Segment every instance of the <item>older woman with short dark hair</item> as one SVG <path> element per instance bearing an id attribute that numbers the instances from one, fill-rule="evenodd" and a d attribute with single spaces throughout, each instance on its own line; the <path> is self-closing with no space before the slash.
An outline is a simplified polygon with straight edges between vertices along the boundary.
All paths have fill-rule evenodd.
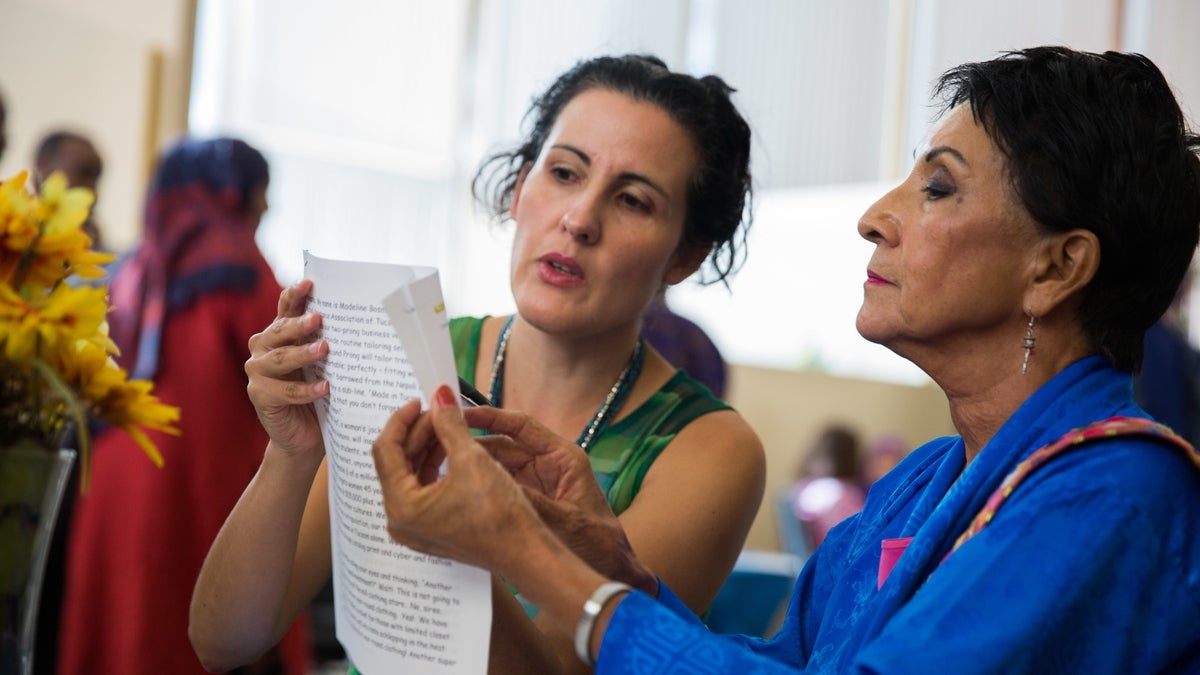
<path id="1" fill-rule="evenodd" d="M 631 555 L 618 565 L 597 552 L 629 551 L 587 481 L 582 455 L 520 415 L 480 408 L 461 413 L 441 396 L 425 417 L 412 405 L 396 413 L 375 450 L 394 540 L 491 568 L 507 579 L 575 635 L 578 656 L 604 673 L 692 672 L 923 673 L 1200 672 L 1200 455 L 1132 402 L 1130 378 L 1141 361 L 1142 334 L 1168 306 L 1190 262 L 1200 231 L 1200 140 L 1186 129 L 1181 111 L 1160 71 L 1143 56 L 1042 47 L 953 68 L 937 84 L 946 109 L 908 178 L 867 210 L 857 228 L 874 245 L 856 326 L 861 334 L 919 365 L 945 392 L 958 434 L 920 446 L 872 488 L 863 511 L 832 530 L 801 573 L 783 628 L 770 641 L 712 635 L 678 608 L 669 589 Z M 549 524 L 564 522 L 566 514 L 595 523 L 592 538 L 568 548 Z M 440 458 L 449 457 L 449 473 L 429 486 L 416 478 L 423 462 Z M 487 447 L 467 436 L 466 422 L 510 437 Z"/>

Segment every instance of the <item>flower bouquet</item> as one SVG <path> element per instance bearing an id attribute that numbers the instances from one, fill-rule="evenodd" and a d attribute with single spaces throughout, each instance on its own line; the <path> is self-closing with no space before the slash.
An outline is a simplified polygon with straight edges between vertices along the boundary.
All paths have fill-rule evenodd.
<path id="1" fill-rule="evenodd" d="M 67 282 L 73 277 L 85 282 L 106 275 L 100 265 L 112 261 L 113 255 L 91 251 L 91 240 L 81 227 L 88 215 L 95 196 L 84 188 L 68 189 L 62 174 L 52 174 L 41 186 L 40 194 L 31 194 L 25 190 L 26 171 L 0 184 L 0 453 L 20 443 L 55 450 L 67 429 L 73 425 L 80 458 L 81 491 L 87 489 L 89 454 L 88 420 L 94 418 L 128 432 L 157 466 L 163 459 L 145 429 L 174 433 L 180 410 L 160 402 L 152 393 L 151 382 L 129 379 L 113 358 L 119 351 L 107 334 L 106 315 L 108 311 L 107 286 Z"/>
<path id="2" fill-rule="evenodd" d="M 161 403 L 151 392 L 151 382 L 130 380 L 112 358 L 119 352 L 107 333 L 107 287 L 86 282 L 106 275 L 101 266 L 114 256 L 91 251 L 91 238 L 81 229 L 95 197 L 87 189 L 68 189 L 61 173 L 48 177 L 37 196 L 25 191 L 26 172 L 0 183 L 0 673 L 31 673 L 38 601 L 51 535 L 75 456 L 74 450 L 60 448 L 67 430 L 73 427 L 79 459 L 80 491 L 87 491 L 90 463 L 89 420 L 94 418 L 129 432 L 154 463 L 161 466 L 163 459 L 145 429 L 177 433 L 178 408 Z"/>

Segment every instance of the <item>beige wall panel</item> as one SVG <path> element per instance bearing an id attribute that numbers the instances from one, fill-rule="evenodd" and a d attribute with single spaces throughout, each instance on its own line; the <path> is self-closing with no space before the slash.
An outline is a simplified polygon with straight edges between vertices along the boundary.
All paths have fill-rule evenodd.
<path id="1" fill-rule="evenodd" d="M 767 487 L 763 502 L 746 544 L 747 548 L 778 550 L 773 503 L 775 493 L 793 479 L 801 455 L 824 426 L 835 422 L 847 424 L 858 430 L 865 442 L 884 434 L 899 434 L 913 447 L 935 437 L 954 433 L 950 422 L 946 401 L 940 390 L 931 384 L 917 387 L 834 377 L 816 372 L 791 372 L 734 365 L 730 372 L 730 400 L 761 437 L 767 454 Z"/>
<path id="2" fill-rule="evenodd" d="M 190 0 L 118 0 L 99 4 L 77 0 L 5 0 L 0 29 L 0 88 L 7 102 L 9 147 L 0 161 L 0 176 L 7 177 L 32 165 L 35 145 L 45 132 L 59 128 L 74 129 L 93 138 L 106 162 L 98 193 L 97 217 L 109 248 L 123 249 L 133 243 L 139 234 L 146 179 L 146 158 L 155 150 L 149 143 L 182 130 L 186 121 L 187 71 L 191 59 L 183 55 L 190 47 Z M 151 80 L 153 54 L 157 51 L 164 55 L 163 79 L 157 88 Z M 157 107 L 157 133 L 147 129 L 153 105 Z M 153 103 L 146 98 L 156 90 L 163 97 Z"/>

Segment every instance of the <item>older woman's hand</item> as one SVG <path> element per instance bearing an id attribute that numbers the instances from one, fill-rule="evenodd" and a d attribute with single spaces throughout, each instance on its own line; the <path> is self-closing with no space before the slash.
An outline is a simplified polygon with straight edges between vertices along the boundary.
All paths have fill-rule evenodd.
<path id="1" fill-rule="evenodd" d="M 465 409 L 464 414 L 469 426 L 501 435 L 482 437 L 478 439 L 523 488 L 527 497 L 542 519 L 560 541 L 598 572 L 606 577 L 624 581 L 653 594 L 657 593 L 657 578 L 635 557 L 625 532 L 596 480 L 586 453 L 578 446 L 555 434 L 526 414 L 485 407 Z"/>
<path id="2" fill-rule="evenodd" d="M 424 552 L 505 573 L 508 564 L 519 563 L 526 540 L 531 536 L 552 538 L 516 482 L 470 433 L 450 389 L 441 387 L 428 414 L 421 415 L 419 401 L 411 401 L 392 414 L 372 449 L 381 484 L 389 534 L 396 542 Z M 448 465 L 445 475 L 438 477 L 438 468 L 444 457 Z"/>
<path id="3" fill-rule="evenodd" d="M 284 290 L 279 299 L 276 319 L 266 328 L 249 339 L 250 358 L 244 366 L 248 379 L 247 392 L 261 422 L 273 442 L 288 454 L 323 454 L 323 439 L 312 402 L 329 393 L 328 381 L 308 383 L 303 380 L 302 368 L 324 358 L 329 350 L 325 340 L 312 340 L 321 323 L 321 315 L 305 312 L 312 281 L 304 280 Z"/>

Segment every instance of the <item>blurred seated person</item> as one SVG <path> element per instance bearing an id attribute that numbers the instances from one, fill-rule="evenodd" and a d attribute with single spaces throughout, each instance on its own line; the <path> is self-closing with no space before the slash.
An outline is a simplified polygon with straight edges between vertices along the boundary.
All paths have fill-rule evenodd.
<path id="1" fill-rule="evenodd" d="M 1160 319 L 1146 331 L 1144 341 L 1145 355 L 1141 371 L 1134 379 L 1134 395 L 1139 404 L 1157 420 L 1170 427 L 1195 445 L 1200 441 L 1200 355 L 1187 339 L 1186 307 L 1190 289 L 1190 274 L 1181 286 L 1173 302 Z"/>
<path id="2" fill-rule="evenodd" d="M 660 290 L 643 313 L 641 334 L 669 363 L 685 372 L 705 385 L 716 398 L 724 399 L 727 377 L 726 362 L 716 346 L 703 329 L 691 320 L 672 311 L 666 301 L 666 288 Z"/>
<path id="3" fill-rule="evenodd" d="M 908 445 L 902 437 L 892 434 L 887 434 L 877 438 L 867 445 L 861 462 L 859 483 L 864 493 L 869 490 L 872 485 L 879 480 L 895 467 L 908 454 Z"/>
<path id="4" fill-rule="evenodd" d="M 861 510 L 866 494 L 859 482 L 862 465 L 859 435 L 852 429 L 843 425 L 831 425 L 821 432 L 802 460 L 796 482 L 786 488 L 781 496 L 788 507 L 779 514 L 793 516 L 803 529 L 811 551 L 821 544 L 829 530 L 838 523 Z"/>
<path id="5" fill-rule="evenodd" d="M 65 130 L 56 130 L 45 135 L 37 146 L 34 163 L 33 182 L 36 190 L 44 180 L 56 171 L 63 172 L 68 187 L 82 187 L 91 190 L 95 196 L 91 213 L 82 227 L 92 240 L 92 249 L 97 250 L 107 250 L 102 240 L 102 234 L 95 218 L 96 206 L 99 200 L 98 186 L 103 170 L 103 161 L 95 145 L 88 137 L 76 132 Z"/>

